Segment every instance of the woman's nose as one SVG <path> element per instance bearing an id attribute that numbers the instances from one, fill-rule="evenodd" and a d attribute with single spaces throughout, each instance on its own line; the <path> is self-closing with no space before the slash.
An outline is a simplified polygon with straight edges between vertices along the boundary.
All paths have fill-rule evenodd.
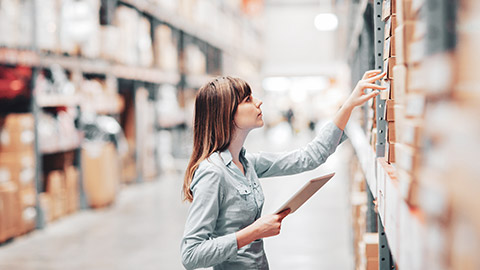
<path id="1" fill-rule="evenodd" d="M 255 103 L 257 107 L 260 107 L 263 103 L 260 99 L 256 98 L 255 99 Z"/>

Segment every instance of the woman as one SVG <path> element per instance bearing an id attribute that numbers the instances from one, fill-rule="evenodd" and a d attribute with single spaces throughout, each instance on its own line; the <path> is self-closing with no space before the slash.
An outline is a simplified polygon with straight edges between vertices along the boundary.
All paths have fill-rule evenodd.
<path id="1" fill-rule="evenodd" d="M 193 152 L 185 175 L 183 189 L 184 199 L 192 203 L 190 207 L 181 244 L 182 262 L 187 269 L 192 269 L 212 266 L 216 269 L 269 269 L 263 246 L 262 238 L 279 235 L 282 219 L 289 214 L 289 209 L 281 213 L 261 216 L 264 198 L 258 178 L 294 174 L 314 169 L 324 162 L 345 138 L 343 131 L 353 109 L 378 94 L 378 90 L 365 94 L 366 89 L 385 89 L 373 83 L 386 75 L 377 70 L 366 72 L 363 78 L 357 85 L 347 100 L 336 114 L 333 120 L 325 126 L 317 137 L 304 148 L 287 153 L 262 153 L 250 154 L 242 147 L 249 132 L 264 125 L 261 108 L 262 102 L 253 97 L 249 85 L 241 79 L 229 77 L 217 78 L 201 87 L 196 97 L 194 125 L 194 143 Z"/>

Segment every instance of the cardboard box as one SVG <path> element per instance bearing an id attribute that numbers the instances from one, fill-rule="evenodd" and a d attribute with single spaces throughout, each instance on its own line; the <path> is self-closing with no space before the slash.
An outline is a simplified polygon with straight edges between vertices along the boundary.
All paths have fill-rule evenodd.
<path id="1" fill-rule="evenodd" d="M 33 151 L 24 151 L 20 152 L 5 152 L 0 154 L 0 183 L 5 182 L 12 181 L 16 183 L 19 188 L 33 186 L 35 185 L 35 157 Z"/>
<path id="2" fill-rule="evenodd" d="M 84 172 L 84 186 L 89 205 L 92 207 L 102 207 L 107 206 L 114 202 L 118 187 L 120 177 L 119 172 L 120 170 L 118 156 L 115 147 L 112 143 L 97 143 L 91 142 L 89 143 L 85 143 L 82 148 L 82 156 Z"/>
<path id="3" fill-rule="evenodd" d="M 385 40 L 384 44 L 383 59 L 385 60 L 388 58 L 397 56 L 396 55 L 396 40 L 394 35 Z"/>
<path id="4" fill-rule="evenodd" d="M 65 176 L 63 171 L 51 171 L 48 175 L 47 179 L 46 188 L 46 192 L 50 195 L 52 208 L 51 211 L 52 220 L 55 220 L 66 214 L 65 199 L 66 194 L 65 185 Z"/>
<path id="5" fill-rule="evenodd" d="M 393 79 L 393 68 L 396 64 L 396 58 L 394 57 L 393 57 L 386 59 L 384 62 L 384 69 L 387 73 L 385 77 L 385 78 L 389 79 Z"/>
<path id="6" fill-rule="evenodd" d="M 0 243 L 5 241 L 17 235 L 19 230 L 21 214 L 21 210 L 19 198 L 18 193 L 18 188 L 16 184 L 10 181 L 0 184 Z"/>
<path id="7" fill-rule="evenodd" d="M 52 210 L 53 212 L 53 204 L 51 196 L 49 193 L 44 192 L 39 194 L 39 203 L 43 213 L 45 220 L 46 223 L 49 223 L 54 220 L 53 219 Z"/>
<path id="8" fill-rule="evenodd" d="M 396 7 L 397 9 L 395 2 L 400 0 L 383 0 L 382 9 L 382 18 L 381 16 L 382 21 L 384 21 L 389 18 L 390 18 L 390 16 L 396 13 Z"/>
<path id="9" fill-rule="evenodd" d="M 404 144 L 417 148 L 422 146 L 422 138 L 423 120 L 421 119 L 405 119 L 402 124 L 401 130 L 401 134 L 399 131 L 398 133 L 399 141 Z"/>
<path id="10" fill-rule="evenodd" d="M 384 31 L 384 39 L 387 40 L 387 39 L 395 34 L 395 30 L 397 27 L 397 22 L 396 15 L 391 15 L 387 20 L 385 24 Z"/>
<path id="11" fill-rule="evenodd" d="M 394 78 L 393 83 L 394 93 L 390 94 L 394 97 L 391 98 L 394 99 L 396 104 L 404 104 L 404 101 L 407 90 L 407 67 L 404 65 L 397 65 L 393 67 L 393 70 Z"/>
<path id="12" fill-rule="evenodd" d="M 396 137 L 395 122 L 391 121 L 392 122 L 387 122 L 387 142 L 391 143 L 395 143 L 397 138 Z"/>
<path id="13" fill-rule="evenodd" d="M 406 95 L 405 104 L 405 117 L 410 118 L 422 118 L 424 115 L 426 103 L 426 98 L 425 94 L 419 93 L 410 93 Z"/>
<path id="14" fill-rule="evenodd" d="M 0 117 L 0 152 L 9 152 L 28 151 L 33 151 L 34 138 L 34 122 L 33 115 L 29 113 L 23 114 L 9 114 L 5 117 Z"/>
<path id="15" fill-rule="evenodd" d="M 66 197 L 67 202 L 66 200 L 67 205 L 66 206 L 66 210 L 67 214 L 72 213 L 78 210 L 79 206 L 79 202 L 80 198 L 79 193 L 79 174 L 77 169 L 73 166 L 69 166 L 65 168 L 65 175 Z"/>
<path id="16" fill-rule="evenodd" d="M 363 241 L 365 244 L 365 253 L 367 260 L 374 259 L 378 259 L 379 253 L 379 237 L 378 232 L 374 233 L 365 233 L 363 236 Z"/>
<path id="17" fill-rule="evenodd" d="M 36 222 L 37 212 L 34 206 L 24 207 L 21 213 L 20 227 L 19 228 L 18 235 L 22 235 L 29 232 L 34 230 L 36 227 Z"/>
<path id="18" fill-rule="evenodd" d="M 414 19 L 414 15 L 412 13 L 411 8 L 412 4 L 412 0 L 399 0 L 395 1 L 396 8 L 397 20 L 398 25 L 402 24 L 406 21 L 412 20 Z"/>
<path id="19" fill-rule="evenodd" d="M 415 175 L 420 166 L 420 152 L 417 150 L 405 144 L 397 143 L 395 146 L 395 160 L 397 168 L 402 169 L 412 175 Z"/>
<path id="20" fill-rule="evenodd" d="M 407 50 L 409 44 L 414 41 L 416 37 L 414 35 L 416 23 L 415 21 L 405 21 L 404 24 L 398 25 L 395 30 L 395 39 L 396 47 L 395 45 L 397 62 L 398 65 L 405 64 L 410 57 L 409 53 L 411 52 Z"/>
<path id="21" fill-rule="evenodd" d="M 426 48 L 426 39 L 422 39 L 414 41 L 407 45 L 407 54 L 408 56 L 406 60 L 409 65 L 418 63 L 422 61 L 427 55 Z"/>
<path id="22" fill-rule="evenodd" d="M 386 161 L 390 164 L 395 163 L 395 143 L 393 142 L 387 142 L 386 145 L 385 149 L 385 153 Z"/>
<path id="23" fill-rule="evenodd" d="M 395 121 L 394 108 L 395 102 L 396 101 L 389 99 L 385 101 L 385 120 L 389 122 L 391 122 Z"/>

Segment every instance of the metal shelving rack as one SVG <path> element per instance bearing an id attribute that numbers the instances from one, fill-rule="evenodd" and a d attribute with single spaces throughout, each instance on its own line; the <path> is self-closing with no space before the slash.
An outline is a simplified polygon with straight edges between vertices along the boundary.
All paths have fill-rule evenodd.
<path id="1" fill-rule="evenodd" d="M 175 72 L 167 71 L 156 68 L 129 66 L 114 63 L 101 59 L 90 59 L 78 56 L 70 56 L 46 54 L 37 47 L 36 18 L 39 3 L 33 1 L 31 12 L 32 24 L 32 45 L 27 48 L 10 48 L 0 47 L 0 64 L 11 65 L 24 65 L 32 68 L 33 74 L 31 84 L 31 89 L 35 89 L 35 79 L 40 71 L 45 68 L 49 68 L 52 64 L 56 64 L 80 77 L 86 74 L 97 74 L 131 81 L 133 86 L 133 99 L 139 86 L 148 85 L 152 86 L 164 84 L 175 85 L 179 91 L 189 88 L 196 88 L 213 76 L 208 74 L 193 76 L 182 71 Z M 182 41 L 186 35 L 203 43 L 209 53 L 213 51 L 214 57 L 213 63 L 207 63 L 207 73 L 212 66 L 222 70 L 222 58 L 224 54 L 235 55 L 240 55 L 249 59 L 256 63 L 261 62 L 261 52 L 257 50 L 249 50 L 238 44 L 228 44 L 218 37 L 181 17 L 168 13 L 158 6 L 144 0 L 101 0 L 102 5 L 112 6 L 123 5 L 129 6 L 154 21 L 167 25 L 179 34 L 178 47 L 179 56 L 178 61 L 182 61 L 181 53 L 184 48 Z M 42 168 L 42 155 L 55 153 L 53 149 L 48 153 L 43 153 L 39 146 L 38 133 L 39 114 L 43 107 L 74 106 L 79 106 L 79 101 L 72 102 L 69 97 L 56 96 L 54 100 L 50 97 L 40 97 L 33 93 L 30 108 L 34 117 L 35 147 L 35 180 L 37 192 L 36 205 L 37 214 L 36 223 L 37 230 L 45 227 L 46 221 L 40 205 L 38 193 L 45 189 Z M 80 209 L 88 209 L 87 196 L 83 188 L 83 176 L 81 152 L 81 145 L 76 149 L 69 149 L 75 151 L 75 158 L 79 174 Z M 137 183 L 144 182 L 140 167 L 137 161 Z M 137 141 L 138 129 L 138 111 L 135 107 L 135 132 Z M 134 153 L 137 159 L 141 152 L 138 143 Z M 236 19 L 243 20 L 238 13 Z M 226 8 L 219 6 L 222 10 Z M 57 149 L 63 151 L 68 149 Z"/>
<path id="2" fill-rule="evenodd" d="M 365 176 L 366 181 L 368 198 L 367 203 L 367 232 L 379 232 L 379 269 L 384 270 L 391 269 L 395 269 L 393 258 L 389 247 L 388 236 L 384 228 L 384 216 L 381 212 L 377 215 L 373 201 L 384 195 L 378 193 L 384 191 L 383 184 L 378 182 L 379 173 L 378 158 L 385 157 L 386 133 L 386 127 L 387 123 L 384 118 L 385 106 L 386 101 L 377 96 L 375 101 L 376 105 L 376 111 L 377 141 L 374 150 L 368 141 L 367 137 L 361 126 L 357 123 L 352 122 L 347 125 L 346 131 L 354 148 Z M 351 60 L 352 72 L 352 81 L 358 81 L 366 70 L 373 69 L 378 69 L 383 70 L 384 23 L 381 19 L 382 15 L 382 0 L 375 0 L 373 1 L 360 1 L 357 16 L 352 33 L 352 39 L 348 47 L 348 54 Z"/>

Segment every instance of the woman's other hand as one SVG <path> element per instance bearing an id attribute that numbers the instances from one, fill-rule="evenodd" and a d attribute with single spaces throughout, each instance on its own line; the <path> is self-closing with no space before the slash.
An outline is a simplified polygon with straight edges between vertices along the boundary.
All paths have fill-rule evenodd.
<path id="1" fill-rule="evenodd" d="M 263 216 L 258 219 L 253 223 L 247 227 L 241 230 L 236 233 L 237 241 L 238 249 L 258 239 L 263 238 L 274 236 L 279 234 L 281 229 L 281 224 L 284 218 L 290 213 L 290 209 L 287 209 L 278 214 L 271 214 Z"/>

